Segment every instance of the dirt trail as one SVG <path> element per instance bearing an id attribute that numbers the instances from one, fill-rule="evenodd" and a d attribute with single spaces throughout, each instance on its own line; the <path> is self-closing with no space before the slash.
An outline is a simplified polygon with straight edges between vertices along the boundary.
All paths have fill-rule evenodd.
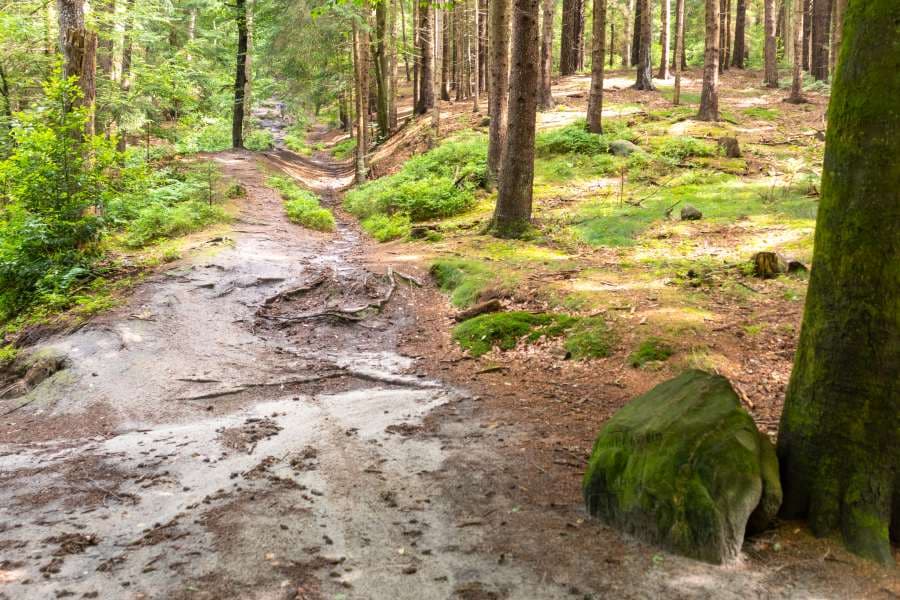
<path id="1" fill-rule="evenodd" d="M 75 332 L 43 343 L 66 356 L 68 365 L 27 395 L 28 404 L 2 418 L 0 436 L 0 598 L 330 598 L 463 599 L 634 597 L 810 597 L 806 584 L 774 593 L 772 573 L 743 569 L 719 569 L 672 557 L 656 560 L 655 552 L 585 520 L 578 505 L 525 506 L 528 481 L 516 452 L 528 434 L 514 426 L 480 421 L 478 398 L 424 374 L 426 365 L 397 351 L 406 337 L 422 332 L 417 317 L 422 303 L 435 303 L 434 294 L 367 262 L 367 247 L 354 224 L 337 210 L 339 226 L 335 235 L 313 233 L 286 222 L 278 196 L 264 185 L 266 170 L 280 170 L 308 184 L 333 203 L 351 177 L 343 165 L 278 151 L 262 155 L 232 151 L 215 157 L 225 171 L 248 189 L 230 240 L 221 240 L 142 284 L 129 304 Z"/>

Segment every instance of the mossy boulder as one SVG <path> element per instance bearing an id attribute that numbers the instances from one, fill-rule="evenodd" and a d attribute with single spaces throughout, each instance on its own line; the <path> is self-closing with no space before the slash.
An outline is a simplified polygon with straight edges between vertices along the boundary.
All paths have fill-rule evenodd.
<path id="1" fill-rule="evenodd" d="M 770 440 L 758 431 L 750 415 L 742 407 L 735 391 L 726 378 L 693 369 L 660 385 L 626 405 L 603 426 L 596 441 L 582 487 L 588 511 L 614 527 L 679 554 L 717 564 L 729 562 L 738 556 L 746 533 L 765 529 L 778 512 L 782 497 L 776 456 Z"/>
<path id="2" fill-rule="evenodd" d="M 640 148 L 635 144 L 627 140 L 615 140 L 609 143 L 609 150 L 612 155 L 623 157 L 627 157 L 636 152 L 640 151 Z"/>

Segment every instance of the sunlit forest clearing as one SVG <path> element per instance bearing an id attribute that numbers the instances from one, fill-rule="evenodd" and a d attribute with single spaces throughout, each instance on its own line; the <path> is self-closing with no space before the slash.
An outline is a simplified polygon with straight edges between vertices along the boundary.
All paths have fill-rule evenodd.
<path id="1" fill-rule="evenodd" d="M 509 598 L 893 598 L 899 595 L 900 411 L 900 112 L 900 9 L 893 0 L 461 0 L 457 2 L 273 0 L 20 0 L 0 8 L 0 598 Z"/>

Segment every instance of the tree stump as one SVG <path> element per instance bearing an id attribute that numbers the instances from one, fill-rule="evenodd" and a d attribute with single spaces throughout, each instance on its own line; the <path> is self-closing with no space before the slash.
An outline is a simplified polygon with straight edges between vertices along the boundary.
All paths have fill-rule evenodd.
<path id="1" fill-rule="evenodd" d="M 733 137 L 720 137 L 718 140 L 718 146 L 721 148 L 724 155 L 729 158 L 741 158 L 741 152 L 739 143 L 737 139 Z"/>
<path id="2" fill-rule="evenodd" d="M 772 252 L 759 252 L 753 257 L 754 269 L 754 273 L 758 278 L 768 279 L 776 277 L 787 272 L 787 265 L 783 258 L 776 253 Z"/>

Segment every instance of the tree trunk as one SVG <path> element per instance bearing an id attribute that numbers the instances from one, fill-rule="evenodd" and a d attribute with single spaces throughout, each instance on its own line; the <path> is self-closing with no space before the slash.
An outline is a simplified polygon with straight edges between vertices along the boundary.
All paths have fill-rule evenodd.
<path id="1" fill-rule="evenodd" d="M 418 80 L 419 86 L 418 102 L 415 108 L 415 113 L 422 115 L 427 114 L 434 104 L 434 80 L 437 76 L 434 70 L 432 43 L 434 37 L 433 26 L 433 19 L 430 13 L 436 9 L 427 4 L 418 3 L 418 21 L 417 33 L 419 40 L 419 50 L 418 54 L 420 67 Z"/>
<path id="2" fill-rule="evenodd" d="M 651 50 L 652 37 L 651 30 L 651 22 L 652 14 L 650 8 L 650 0 L 638 0 L 638 4 L 640 17 L 640 44 L 638 56 L 636 78 L 634 88 L 638 90 L 654 90 L 652 79 Z"/>
<path id="3" fill-rule="evenodd" d="M 554 104 L 552 93 L 551 71 L 552 67 L 553 23 L 555 8 L 555 0 L 542 0 L 542 7 L 541 43 L 540 54 L 541 65 L 540 72 L 539 110 L 544 111 L 553 109 Z"/>
<path id="4" fill-rule="evenodd" d="M 366 156 L 368 147 L 368 104 L 369 92 L 368 69 L 368 37 L 359 25 L 356 18 L 352 18 L 352 41 L 355 93 L 355 106 L 357 137 L 357 142 L 355 152 L 355 174 L 357 183 L 365 182 L 367 178 Z"/>
<path id="5" fill-rule="evenodd" d="M 803 60 L 802 64 L 804 71 L 809 71 L 811 64 L 812 32 L 812 9 L 814 0 L 804 0 L 802 11 L 797 13 L 795 20 L 800 18 L 799 14 L 802 14 L 802 21 L 796 21 L 802 24 L 803 39 L 802 48 L 802 56 Z"/>
<path id="6" fill-rule="evenodd" d="M 390 100 L 391 96 L 390 83 L 390 70 L 388 43 L 389 29 L 389 7 L 385 1 L 375 3 L 375 26 L 374 61 L 377 103 L 377 117 L 378 137 L 385 140 L 390 134 Z"/>
<path id="7" fill-rule="evenodd" d="M 97 63 L 98 69 L 108 78 L 112 80 L 114 52 L 114 38 L 113 34 L 116 9 L 116 5 L 115 0 L 104 0 L 97 5 L 99 25 L 105 33 L 102 37 L 98 37 Z"/>
<path id="8" fill-rule="evenodd" d="M 575 71 L 580 72 L 584 67 L 584 50 L 585 0 L 577 0 L 576 4 L 575 23 L 575 58 L 574 56 Z"/>
<path id="9" fill-rule="evenodd" d="M 684 34 L 685 0 L 676 0 L 675 52 L 675 79 L 673 91 L 673 105 L 680 105 L 681 75 L 684 66 L 679 58 L 684 52 Z"/>
<path id="10" fill-rule="evenodd" d="M 540 0 L 515 0 L 513 13 L 512 52 L 513 59 L 510 72 L 508 131 L 500 169 L 499 190 L 492 226 L 494 234 L 500 237 L 518 237 L 529 228 L 531 217 L 534 170 L 534 155 L 539 59 L 539 22 Z"/>
<path id="11" fill-rule="evenodd" d="M 453 82 L 455 90 L 455 100 L 460 101 L 465 98 L 464 79 L 464 70 L 463 66 L 464 58 L 464 20 L 463 13 L 465 8 L 463 2 L 456 2 L 453 6 L 452 12 L 450 13 L 452 25 L 453 52 L 452 56 L 453 60 Z"/>
<path id="12" fill-rule="evenodd" d="M 719 0 L 706 0 L 704 68 L 700 107 L 698 116 L 698 120 L 713 121 L 718 121 L 718 82 L 719 40 Z"/>
<path id="13" fill-rule="evenodd" d="M 473 50 L 475 54 L 472 66 L 474 70 L 473 77 L 473 112 L 479 113 L 481 82 L 481 58 L 480 35 L 481 25 L 480 0 L 473 0 L 473 15 L 474 21 L 473 26 L 473 30 L 475 38 L 473 46 Z"/>
<path id="14" fill-rule="evenodd" d="M 746 49 L 746 18 L 747 14 L 746 7 L 746 0 L 737 0 L 737 4 L 734 31 L 733 53 L 732 58 L 732 66 L 741 69 L 745 69 Z"/>
<path id="15" fill-rule="evenodd" d="M 248 43 L 247 34 L 246 5 L 244 0 L 236 0 L 235 7 L 235 16 L 238 34 L 236 60 L 236 74 L 234 88 L 234 97 L 232 131 L 232 144 L 234 148 L 243 148 L 243 124 L 245 111 L 244 102 L 244 96 L 246 88 L 246 59 Z"/>
<path id="16" fill-rule="evenodd" d="M 420 39 L 419 4 L 417 0 L 413 0 L 412 5 L 413 9 L 411 17 L 413 28 L 413 51 L 412 74 L 413 100 L 413 110 L 414 114 L 418 112 L 419 99 L 420 93 L 419 80 L 419 76 L 422 60 L 422 56 L 420 52 L 421 46 Z"/>
<path id="17" fill-rule="evenodd" d="M 594 0 L 593 5 L 592 33 L 591 80 L 587 114 L 587 127 L 590 132 L 598 134 L 603 134 L 602 125 L 603 90 L 604 81 L 606 12 L 607 12 L 606 0 Z"/>
<path id="18" fill-rule="evenodd" d="M 441 59 L 437 63 L 436 69 L 440 70 L 441 76 L 439 80 L 440 88 L 439 98 L 446 101 L 450 101 L 451 64 L 452 58 L 451 27 L 445 25 L 445 21 L 448 21 L 445 8 L 437 9 L 442 13 L 439 17 L 441 24 L 441 29 L 440 36 L 436 31 L 436 39 L 443 41 L 439 48 L 435 47 L 439 52 Z"/>
<path id="19" fill-rule="evenodd" d="M 896 160 L 900 137 L 900 115 L 895 106 L 900 93 L 900 39 L 895 28 L 900 21 L 900 4 L 894 0 L 850 1 L 846 14 L 841 54 L 832 90 L 812 269 L 797 354 L 781 420 L 778 450 L 784 496 L 782 514 L 788 518 L 806 517 L 814 534 L 823 537 L 839 530 L 847 547 L 859 555 L 885 563 L 893 563 L 890 539 L 900 540 L 900 377 L 900 240 L 900 172 Z"/>
<path id="20" fill-rule="evenodd" d="M 387 58 L 389 74 L 388 79 L 389 86 L 387 91 L 388 101 L 388 131 L 392 132 L 396 130 L 398 126 L 398 111 L 397 102 L 398 76 L 399 63 L 398 58 L 398 39 L 397 32 L 398 18 L 397 20 L 398 7 L 402 2 L 402 0 L 392 0 L 389 4 L 387 29 L 388 35 L 387 40 L 388 54 Z"/>
<path id="21" fill-rule="evenodd" d="M 252 61 L 254 38 L 254 22 L 255 0 L 246 0 L 247 45 L 247 49 L 245 53 L 245 81 L 243 102 L 244 108 L 244 133 L 246 136 L 250 132 L 252 125 L 251 119 L 252 115 L 252 98 L 253 70 Z"/>
<path id="22" fill-rule="evenodd" d="M 634 21 L 632 17 L 636 4 L 636 0 L 628 0 L 627 4 L 623 5 L 623 20 L 624 28 L 622 38 L 622 67 L 626 68 L 634 65 L 636 61 L 632 59 L 632 52 L 633 34 L 632 29 Z"/>
<path id="23" fill-rule="evenodd" d="M 639 61 L 641 42 L 641 28 L 642 18 L 641 14 L 644 3 L 644 0 L 635 0 L 634 9 L 634 15 L 632 33 L 632 41 L 630 57 L 631 66 L 635 66 L 639 65 Z"/>
<path id="24" fill-rule="evenodd" d="M 6 120 L 0 121 L 4 129 L 8 130 L 11 126 L 9 119 L 11 119 L 13 114 L 10 92 L 8 82 L 5 71 L 1 63 L 0 66 L 0 96 L 2 96 L 2 106 L 0 106 L 2 116 L 6 117 Z"/>
<path id="25" fill-rule="evenodd" d="M 59 25 L 59 42 L 63 60 L 63 75 L 67 78 L 76 77 L 82 94 L 79 104 L 87 108 L 88 115 L 84 133 L 87 137 L 93 135 L 95 130 L 96 68 L 97 34 L 86 29 L 85 25 L 83 0 L 57 0 L 57 10 Z"/>
<path id="26" fill-rule="evenodd" d="M 443 20 L 444 14 L 444 10 L 437 6 L 433 12 L 434 25 L 433 26 L 434 41 L 432 45 L 433 49 L 434 70 L 438 70 L 438 65 L 446 64 L 444 56 L 445 44 L 439 43 L 442 38 L 445 42 L 450 38 L 444 32 Z M 443 97 L 444 92 L 449 92 L 446 88 L 447 72 L 444 68 L 444 77 L 434 79 L 434 96 L 435 100 L 432 109 L 432 119 L 431 123 L 436 139 L 440 134 L 440 101 Z"/>
<path id="27" fill-rule="evenodd" d="M 400 16 L 400 24 L 401 38 L 403 50 L 403 57 L 405 73 L 405 79 L 407 82 L 411 82 L 411 72 L 409 58 L 409 50 L 407 41 L 406 24 L 405 10 L 404 6 L 405 0 L 396 0 Z"/>
<path id="28" fill-rule="evenodd" d="M 132 85 L 132 77 L 131 70 L 132 64 L 133 44 L 134 10 L 135 0 L 127 0 L 126 5 L 124 29 L 122 43 L 122 57 L 119 77 L 120 79 L 120 89 L 124 97 L 127 97 Z M 125 152 L 127 145 L 126 135 L 117 127 L 118 136 L 117 141 L 117 150 L 120 152 Z"/>
<path id="29" fill-rule="evenodd" d="M 778 88 L 777 48 L 776 37 L 776 23 L 775 0 L 764 0 L 764 32 L 765 37 L 764 42 L 764 59 L 765 71 L 764 82 L 767 88 Z"/>
<path id="30" fill-rule="evenodd" d="M 572 75 L 576 69 L 576 20 L 577 4 L 578 0 L 563 0 L 560 43 L 559 54 L 560 74 L 564 76 Z"/>
<path id="31" fill-rule="evenodd" d="M 726 20 L 727 8 L 726 4 L 727 0 L 720 0 L 719 9 L 719 57 L 718 70 L 721 75 L 727 67 L 726 50 Z"/>
<path id="32" fill-rule="evenodd" d="M 732 51 L 732 0 L 726 0 L 726 19 L 724 31 L 724 45 L 725 51 L 724 62 L 724 66 L 726 70 L 730 68 Z"/>
<path id="33" fill-rule="evenodd" d="M 488 50 L 487 46 L 488 38 L 488 29 L 487 25 L 488 5 L 487 0 L 477 0 L 480 12 L 479 29 L 478 37 L 479 41 L 479 57 L 480 89 L 484 91 L 488 91 Z"/>
<path id="34" fill-rule="evenodd" d="M 829 74 L 829 64 L 831 13 L 832 0 L 814 0 L 813 7 L 812 46 L 811 67 L 810 72 L 815 79 L 821 81 L 827 81 Z"/>
<path id="35" fill-rule="evenodd" d="M 661 52 L 659 68 L 657 78 L 665 80 L 669 78 L 670 42 L 670 26 L 671 0 L 661 0 L 660 4 L 661 16 L 660 38 Z"/>
<path id="36" fill-rule="evenodd" d="M 798 104 L 806 101 L 802 94 L 802 76 L 801 63 L 804 53 L 804 45 L 805 17 L 803 9 L 804 0 L 795 0 L 794 13 L 792 16 L 794 56 L 793 59 L 793 71 L 791 92 L 787 102 Z"/>
<path id="37" fill-rule="evenodd" d="M 848 0 L 836 0 L 833 8 L 832 23 L 831 45 L 830 60 L 830 72 L 835 74 L 841 45 L 844 14 L 847 8 Z"/>
<path id="38" fill-rule="evenodd" d="M 489 40 L 490 50 L 489 113 L 490 121 L 488 155 L 488 183 L 490 188 L 497 181 L 501 165 L 501 159 L 506 140 L 509 75 L 509 32 L 511 7 L 509 0 L 491 0 L 489 4 Z"/>
<path id="39" fill-rule="evenodd" d="M 612 69 L 613 65 L 615 42 L 615 23 L 613 19 L 609 19 L 610 27 L 609 41 L 607 45 L 608 65 L 609 68 Z"/>

